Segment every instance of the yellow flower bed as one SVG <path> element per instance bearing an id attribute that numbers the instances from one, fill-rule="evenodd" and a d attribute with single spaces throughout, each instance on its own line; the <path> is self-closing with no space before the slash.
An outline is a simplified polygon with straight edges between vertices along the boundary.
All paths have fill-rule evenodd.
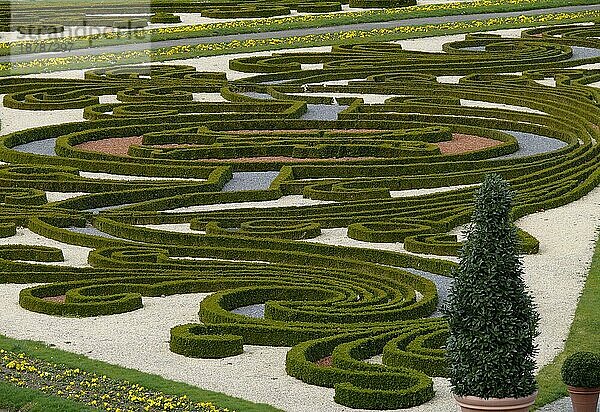
<path id="1" fill-rule="evenodd" d="M 0 378 L 13 385 L 38 390 L 47 394 L 56 396 L 112 412 L 157 411 L 228 412 L 227 408 L 220 408 L 209 402 L 193 402 L 186 396 L 172 396 L 125 381 L 118 381 L 110 378 L 105 375 L 100 375 L 51 363 L 28 357 L 22 353 L 16 353 L 0 349 Z"/>
<path id="2" fill-rule="evenodd" d="M 180 33 L 205 32 L 213 32 L 217 30 L 242 28 L 246 29 L 255 28 L 267 29 L 271 26 L 276 26 L 304 22 L 335 20 L 341 18 L 356 19 L 368 16 L 393 16 L 398 18 L 415 13 L 464 10 L 476 8 L 512 5 L 523 5 L 540 3 L 540 0 L 476 0 L 474 1 L 423 5 L 384 9 L 366 10 L 345 13 L 317 14 L 271 18 L 226 21 L 216 23 L 169 27 L 129 32 L 111 32 L 75 37 L 79 41 L 85 41 L 103 39 L 123 39 L 130 38 L 134 32 L 139 37 Z M 63 42 L 64 38 L 0 43 L 0 49 L 9 49 L 16 46 L 23 47 L 29 44 L 53 44 Z"/>

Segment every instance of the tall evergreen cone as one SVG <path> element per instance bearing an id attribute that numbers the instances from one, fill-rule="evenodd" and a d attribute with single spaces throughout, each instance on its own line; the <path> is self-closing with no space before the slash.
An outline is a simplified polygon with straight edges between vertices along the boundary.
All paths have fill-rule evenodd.
<path id="1" fill-rule="evenodd" d="M 471 224 L 467 232 L 467 239 L 462 250 L 458 269 L 454 272 L 455 279 L 446 307 L 450 330 L 447 346 L 450 376 L 454 394 L 461 396 L 475 396 L 483 398 L 493 398 L 522 397 L 531 395 L 537 389 L 534 377 L 536 347 L 533 342 L 537 334 L 538 316 L 522 278 L 523 270 L 518 254 L 519 245 L 515 226 L 511 223 L 510 216 L 513 195 L 507 182 L 497 175 L 487 175 L 477 194 Z"/>

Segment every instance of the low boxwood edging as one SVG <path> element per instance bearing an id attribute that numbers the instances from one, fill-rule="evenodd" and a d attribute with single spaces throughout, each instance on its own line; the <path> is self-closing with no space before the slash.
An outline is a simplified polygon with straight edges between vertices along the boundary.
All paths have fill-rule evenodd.
<path id="1" fill-rule="evenodd" d="M 0 223 L 0 238 L 4 238 L 9 237 L 16 235 L 17 229 L 17 225 L 14 223 Z"/>
<path id="2" fill-rule="evenodd" d="M 415 223 L 389 222 L 365 222 L 352 224 L 348 226 L 348 237 L 357 240 L 369 242 L 384 242 L 386 243 L 401 242 L 408 236 L 420 233 L 426 233 L 432 231 L 431 227 L 423 224 Z"/>
<path id="3" fill-rule="evenodd" d="M 219 331 L 209 326 L 196 324 L 179 325 L 170 330 L 170 351 L 189 357 L 206 358 L 223 358 L 238 355 L 243 353 L 243 338 L 239 336 L 218 333 Z"/>
<path id="4" fill-rule="evenodd" d="M 190 223 L 191 229 L 204 230 L 210 235 L 229 235 L 233 234 L 240 236 L 260 237 L 295 240 L 306 239 L 310 239 L 321 235 L 321 226 L 317 223 L 298 223 L 273 220 L 271 221 L 265 220 L 242 222 L 239 228 L 232 229 L 224 227 L 216 222 L 210 222 L 206 223 L 193 218 Z"/>

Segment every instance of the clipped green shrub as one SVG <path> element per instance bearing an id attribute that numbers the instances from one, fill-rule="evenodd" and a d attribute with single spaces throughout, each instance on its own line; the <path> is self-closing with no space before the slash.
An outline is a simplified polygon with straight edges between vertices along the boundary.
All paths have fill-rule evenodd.
<path id="1" fill-rule="evenodd" d="M 383 363 L 388 366 L 410 368 L 420 370 L 430 376 L 448 376 L 448 365 L 445 352 L 442 348 L 445 344 L 447 339 L 448 333 L 447 329 L 443 329 L 432 332 L 423 334 L 420 330 L 411 331 L 403 334 L 389 341 L 383 348 Z"/>
<path id="2" fill-rule="evenodd" d="M 290 8 L 286 6 L 274 4 L 263 5 L 249 4 L 246 5 L 242 4 L 233 6 L 227 5 L 220 5 L 216 4 L 202 10 L 202 16 L 214 18 L 252 18 L 271 17 L 290 14 Z"/>
<path id="3" fill-rule="evenodd" d="M 388 375 L 384 374 L 378 375 L 374 373 L 364 372 L 362 375 L 363 380 L 360 387 L 350 382 L 344 382 L 335 385 L 335 392 L 334 399 L 336 403 L 353 408 L 380 409 L 393 409 L 408 408 L 422 404 L 432 398 L 434 394 L 432 384 L 420 386 L 416 386 L 417 381 L 415 378 L 415 386 L 411 387 L 407 390 L 400 390 L 396 388 L 408 385 L 406 376 L 390 374 Z"/>
<path id="4" fill-rule="evenodd" d="M 177 326 L 171 329 L 170 336 L 170 350 L 175 353 L 190 357 L 203 358 L 222 358 L 237 355 L 243 353 L 243 337 L 234 335 L 221 333 L 219 329 L 208 326 L 195 324 Z"/>
<path id="5" fill-rule="evenodd" d="M 30 24 L 26 25 L 19 26 L 17 30 L 18 30 L 20 34 L 29 35 L 36 35 L 58 33 L 62 33 L 64 30 L 64 26 L 60 24 Z"/>
<path id="6" fill-rule="evenodd" d="M 449 325 L 447 348 L 450 378 L 455 395 L 488 398 L 526 397 L 532 394 L 537 389 L 534 375 L 536 347 L 533 340 L 537 334 L 538 316 L 522 278 L 523 268 L 518 256 L 518 241 L 515 227 L 511 223 L 509 216 L 514 195 L 507 184 L 499 175 L 487 175 L 477 193 L 470 227 L 461 254 L 459 266 L 454 272 L 455 281 L 451 289 L 445 310 Z"/>
<path id="7" fill-rule="evenodd" d="M 426 225 L 417 223 L 391 222 L 366 222 L 362 223 L 355 223 L 348 226 L 348 237 L 358 240 L 369 242 L 384 242 L 386 243 L 401 242 L 408 236 L 417 234 L 430 232 L 432 228 Z"/>
<path id="8" fill-rule="evenodd" d="M 296 9 L 298 12 L 313 13 L 327 13 L 332 12 L 341 11 L 342 9 L 341 3 L 332 1 L 333 2 L 322 1 L 324 2 L 305 3 L 301 3 L 297 4 Z"/>
<path id="9" fill-rule="evenodd" d="M 150 19 L 150 23 L 160 23 L 164 24 L 179 23 L 181 22 L 181 17 L 170 13 L 165 13 L 157 12 L 157 13 L 153 15 Z"/>
<path id="10" fill-rule="evenodd" d="M 147 26 L 148 25 L 148 21 L 144 19 L 124 19 L 122 20 L 114 20 L 112 23 L 112 27 L 119 29 L 134 29 L 143 28 Z"/>
<path id="11" fill-rule="evenodd" d="M 321 227 L 319 223 L 303 222 L 295 222 L 272 220 L 261 220 L 242 222 L 239 228 L 226 228 L 216 222 L 209 222 L 206 224 L 198 219 L 193 219 L 190 224 L 191 229 L 206 230 L 207 234 L 217 235 L 222 234 L 229 235 L 234 234 L 242 236 L 260 237 L 295 240 L 315 238 L 321 234 Z"/>
<path id="12" fill-rule="evenodd" d="M 577 352 L 568 356 L 563 363 L 561 370 L 561 375 L 563 382 L 567 385 L 575 387 L 594 388 L 600 388 L 600 354 L 589 352 Z"/>

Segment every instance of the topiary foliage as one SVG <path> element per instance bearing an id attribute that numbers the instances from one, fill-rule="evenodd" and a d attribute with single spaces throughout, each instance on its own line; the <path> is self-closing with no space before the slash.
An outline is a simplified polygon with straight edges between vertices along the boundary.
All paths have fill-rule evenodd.
<path id="1" fill-rule="evenodd" d="M 474 396 L 485 398 L 525 397 L 532 394 L 536 388 L 534 377 L 536 347 L 533 342 L 536 335 L 538 316 L 522 279 L 523 270 L 518 255 L 519 246 L 516 230 L 510 219 L 510 213 L 513 195 L 507 182 L 497 175 L 487 175 L 476 196 L 475 207 L 467 234 L 467 239 L 462 249 L 459 266 L 455 271 L 455 280 L 445 310 L 448 316 L 450 331 L 447 343 L 447 353 L 449 364 L 449 373 L 454 393 L 459 396 Z"/>
<path id="2" fill-rule="evenodd" d="M 595 388 L 600 387 L 600 354 L 588 352 L 576 352 L 568 357 L 563 364 L 561 372 L 563 382 L 567 385 L 576 387 Z"/>

